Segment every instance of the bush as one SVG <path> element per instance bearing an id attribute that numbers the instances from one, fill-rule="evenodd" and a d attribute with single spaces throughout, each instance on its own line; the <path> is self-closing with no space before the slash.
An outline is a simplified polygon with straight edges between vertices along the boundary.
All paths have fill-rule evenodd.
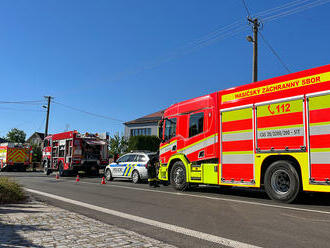
<path id="1" fill-rule="evenodd" d="M 20 185 L 5 177 L 0 177 L 0 204 L 11 203 L 16 203 L 24 201 L 28 197 L 26 197 L 25 193 Z"/>
<path id="2" fill-rule="evenodd" d="M 128 141 L 128 151 L 137 150 L 146 150 L 150 151 L 155 152 L 159 150 L 160 141 L 158 137 L 156 136 L 131 136 Z"/>

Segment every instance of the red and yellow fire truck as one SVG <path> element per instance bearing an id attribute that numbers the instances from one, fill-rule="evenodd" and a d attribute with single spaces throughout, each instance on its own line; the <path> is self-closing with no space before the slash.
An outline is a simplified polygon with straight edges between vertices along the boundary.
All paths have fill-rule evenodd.
<path id="1" fill-rule="evenodd" d="M 270 198 L 283 202 L 293 202 L 301 190 L 308 191 L 330 192 L 330 65 L 324 66 L 257 82 L 221 91 L 175 104 L 166 109 L 159 127 L 159 135 L 162 141 L 160 147 L 160 158 L 159 179 L 170 182 L 176 189 L 182 190 L 188 188 L 192 184 L 209 184 L 260 188 L 263 185 Z"/>
<path id="2" fill-rule="evenodd" d="M 49 175 L 53 171 L 58 171 L 60 176 L 64 176 L 70 174 L 75 174 L 79 171 L 84 171 L 89 174 L 89 173 L 98 174 L 99 170 L 105 167 L 108 163 L 108 146 L 106 140 L 102 139 L 97 135 L 88 133 L 82 134 L 76 131 L 70 131 L 66 132 L 50 135 L 45 138 L 44 141 L 42 158 L 45 175 Z"/>
<path id="3" fill-rule="evenodd" d="M 14 170 L 22 171 L 26 171 L 26 168 L 31 164 L 32 158 L 32 151 L 30 145 L 18 143 L 1 143 L 0 146 L 0 162 L 1 170 L 5 170 L 9 171 Z"/>

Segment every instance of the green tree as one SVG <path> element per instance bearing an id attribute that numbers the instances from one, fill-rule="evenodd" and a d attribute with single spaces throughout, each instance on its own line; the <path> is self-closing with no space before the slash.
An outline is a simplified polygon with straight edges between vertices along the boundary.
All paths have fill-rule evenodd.
<path id="1" fill-rule="evenodd" d="M 33 144 L 32 147 L 32 153 L 33 151 L 32 156 L 33 156 L 32 158 L 32 162 L 41 162 L 42 155 L 42 151 L 40 146 Z"/>
<path id="2" fill-rule="evenodd" d="M 124 136 L 120 136 L 118 132 L 117 134 L 116 134 L 112 137 L 110 137 L 109 144 L 109 153 L 112 157 L 116 154 L 120 154 L 119 155 L 126 152 L 127 150 L 127 140 Z"/>
<path id="3" fill-rule="evenodd" d="M 155 152 L 159 150 L 160 141 L 158 137 L 156 136 L 144 136 L 140 135 L 142 136 L 131 136 L 128 141 L 128 151 L 135 150 L 145 150 Z"/>
<path id="4" fill-rule="evenodd" d="M 7 142 L 19 143 L 23 143 L 25 142 L 26 134 L 23 130 L 20 130 L 16 128 L 11 129 L 7 134 L 7 137 L 5 138 L 9 141 Z"/>

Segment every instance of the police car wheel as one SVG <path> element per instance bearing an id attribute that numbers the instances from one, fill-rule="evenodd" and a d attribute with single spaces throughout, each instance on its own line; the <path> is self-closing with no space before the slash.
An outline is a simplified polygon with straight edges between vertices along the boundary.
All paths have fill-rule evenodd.
<path id="1" fill-rule="evenodd" d="M 135 169 L 132 173 L 132 182 L 136 184 L 140 182 L 140 176 L 138 171 L 136 170 Z"/>
<path id="2" fill-rule="evenodd" d="M 281 161 L 277 161 L 271 164 L 267 169 L 265 175 L 264 183 L 265 189 L 269 197 L 274 200 L 280 202 L 286 203 L 290 203 L 294 201 L 297 197 L 300 191 L 300 182 L 299 175 L 296 170 L 292 163 L 288 161 L 283 160 Z"/>
<path id="3" fill-rule="evenodd" d="M 105 177 L 107 181 L 112 181 L 113 179 L 111 172 L 111 170 L 110 169 L 106 169 L 105 173 Z"/>
<path id="4" fill-rule="evenodd" d="M 172 168 L 170 177 L 171 185 L 177 190 L 185 190 L 189 188 L 189 185 L 186 180 L 186 172 L 184 164 L 183 165 L 182 161 L 179 161 L 175 162 Z"/>

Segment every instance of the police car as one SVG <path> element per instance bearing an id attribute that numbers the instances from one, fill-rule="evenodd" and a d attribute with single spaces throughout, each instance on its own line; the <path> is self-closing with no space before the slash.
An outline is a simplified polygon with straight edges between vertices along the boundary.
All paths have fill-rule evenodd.
<path id="1" fill-rule="evenodd" d="M 147 170 L 147 165 L 151 159 L 157 155 L 157 153 L 145 152 L 132 152 L 124 155 L 120 157 L 117 161 L 110 164 L 105 168 L 105 173 L 106 180 L 110 181 L 116 178 L 123 178 L 132 179 L 132 183 L 138 183 L 144 180 L 148 179 Z"/>

